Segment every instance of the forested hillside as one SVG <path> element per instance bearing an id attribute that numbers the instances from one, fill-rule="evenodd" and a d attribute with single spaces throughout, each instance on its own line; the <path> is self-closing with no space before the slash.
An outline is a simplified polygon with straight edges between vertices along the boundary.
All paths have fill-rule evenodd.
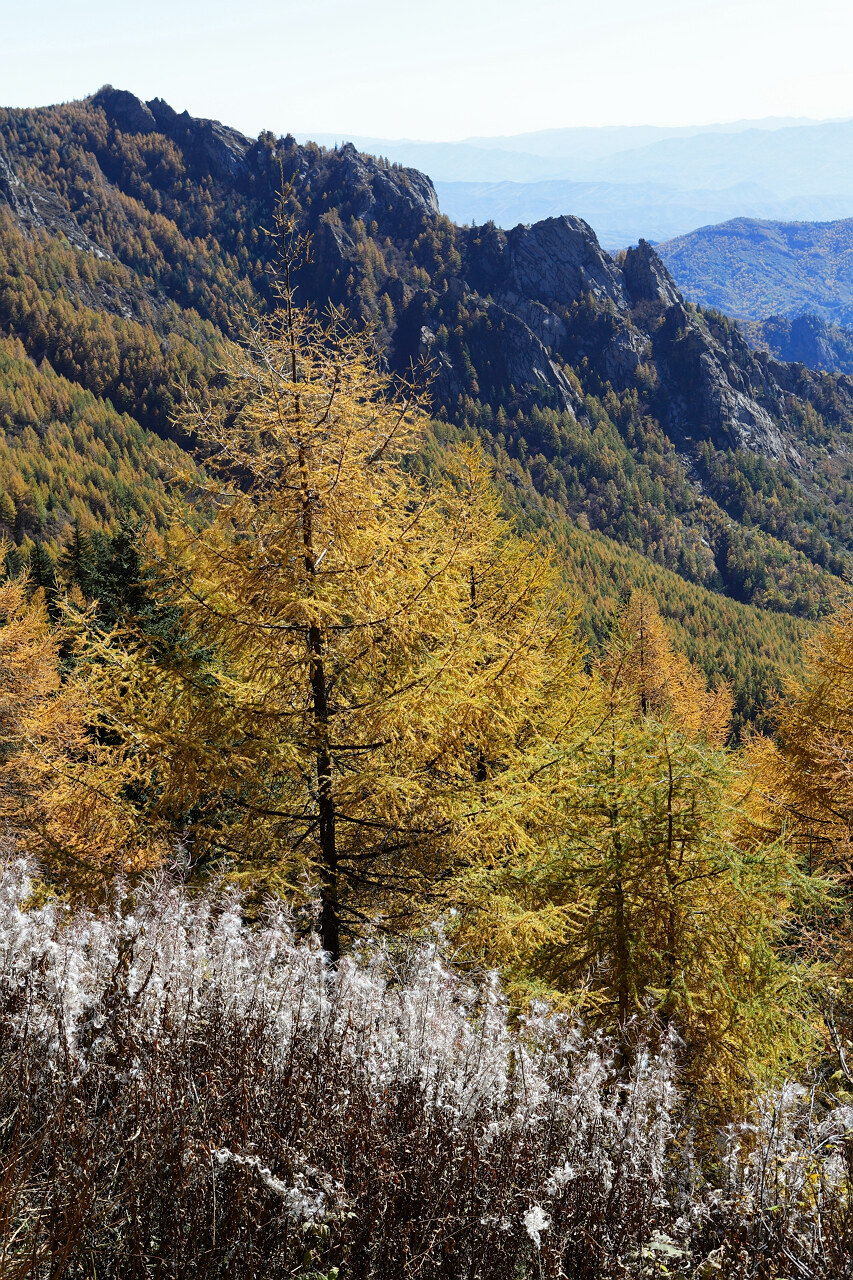
<path id="1" fill-rule="evenodd" d="M 853 374 L 853 269 L 851 265 L 853 222 L 849 219 L 832 222 L 774 222 L 742 218 L 706 227 L 656 246 L 687 298 L 700 305 L 714 307 L 739 320 L 743 332 L 754 347 L 768 351 L 778 360 L 803 363 L 811 368 Z"/>
<path id="2" fill-rule="evenodd" d="M 37 367 L 18 339 L 0 339 L 0 424 L 3 434 L 0 444 L 0 522 L 4 534 L 25 550 L 37 542 L 56 552 L 74 524 L 110 526 L 120 512 L 136 513 L 162 528 L 171 477 L 176 469 L 188 461 L 182 449 L 144 429 L 131 414 L 117 412 L 110 400 L 96 396 L 73 379 L 59 376 L 46 358 Z"/>
<path id="3" fill-rule="evenodd" d="M 107 88 L 91 99 L 54 108 L 0 113 L 0 325 L 34 363 L 34 376 L 60 375 L 151 432 L 169 438 L 182 387 L 210 375 L 223 342 L 242 332 L 247 304 L 268 305 L 274 208 L 283 183 L 300 229 L 313 235 L 312 260 L 297 280 L 302 301 L 345 305 L 359 323 L 371 320 L 390 365 L 401 370 L 424 356 L 432 360 L 434 414 L 449 430 L 484 442 L 511 503 L 548 527 L 574 526 L 566 572 L 577 581 L 574 545 L 584 529 L 601 568 L 600 596 L 611 600 L 615 582 L 664 573 L 668 611 L 684 625 L 695 653 L 711 671 L 716 647 L 693 620 L 698 611 L 716 616 L 723 596 L 753 608 L 744 615 L 758 651 L 771 614 L 813 618 L 824 611 L 844 579 L 853 547 L 853 471 L 848 456 L 853 384 L 755 355 L 724 317 L 685 305 L 654 252 L 644 244 L 615 260 L 602 251 L 590 229 L 578 219 L 557 219 L 511 232 L 455 226 L 438 214 L 433 188 L 423 175 L 359 155 L 351 146 L 334 152 L 265 134 L 254 142 L 215 122 L 198 121 L 158 100 L 147 103 Z M 52 542 L 79 511 L 64 494 L 46 488 L 39 501 L 59 514 L 43 535 Z M 728 661 L 748 703 L 765 674 L 739 654 Z M 12 529 L 18 542 L 41 535 L 28 516 Z M 90 500 L 92 519 L 108 519 L 114 507 Z M 28 423 L 27 408 L 10 417 L 13 435 Z M 135 502 L 157 512 L 157 498 L 137 491 Z M 589 626 L 601 632 L 601 614 L 592 606 Z M 31 429 L 44 431 L 41 409 Z"/>
<path id="4" fill-rule="evenodd" d="M 772 315 L 791 317 L 808 314 L 842 326 L 853 324 L 853 219 L 819 222 L 794 221 L 788 222 L 740 218 L 702 228 L 656 246 L 657 250 L 687 297 L 701 305 L 717 308 L 734 317 L 760 322 Z"/>

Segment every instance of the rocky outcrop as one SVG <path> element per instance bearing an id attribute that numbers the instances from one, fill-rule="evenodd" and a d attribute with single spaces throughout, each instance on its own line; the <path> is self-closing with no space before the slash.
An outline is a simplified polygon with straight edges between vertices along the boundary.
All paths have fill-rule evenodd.
<path id="1" fill-rule="evenodd" d="M 22 181 L 8 158 L 0 150 L 0 203 L 6 206 L 20 229 L 29 237 L 34 230 L 44 229 L 53 234 L 61 235 L 74 248 L 106 260 L 112 260 L 112 255 L 94 242 L 83 232 L 74 216 L 61 203 L 54 192 L 47 188 L 28 186 Z"/>
<path id="2" fill-rule="evenodd" d="M 195 164 L 200 168 L 209 170 L 212 175 L 221 181 L 234 182 L 245 173 L 247 155 L 252 145 L 242 134 L 213 120 L 193 119 L 185 113 L 178 118 L 178 126 L 175 130 L 176 140 L 180 140 L 182 131 Z"/>
<path id="3" fill-rule="evenodd" d="M 114 88 L 110 85 L 104 85 L 92 99 L 93 103 L 102 109 L 112 124 L 123 132 L 134 134 L 147 134 L 157 131 L 158 125 L 150 106 L 128 91 Z"/>
<path id="4" fill-rule="evenodd" d="M 144 102 L 128 91 L 106 86 L 92 97 L 93 104 L 102 109 L 111 124 L 125 133 L 138 134 L 163 133 L 181 146 L 195 165 L 210 172 L 216 178 L 224 181 L 235 180 L 244 172 L 247 153 L 254 144 L 238 131 L 213 120 L 191 117 L 187 111 L 179 114 L 167 103 L 159 98 Z"/>
<path id="5" fill-rule="evenodd" d="M 407 226 L 413 226 L 412 218 L 436 217 L 439 211 L 437 197 L 431 181 L 418 171 L 409 169 L 393 169 L 382 167 L 373 159 L 360 154 L 350 142 L 335 154 L 343 191 L 347 199 L 353 205 L 355 216 L 363 220 L 392 221 L 398 233 L 406 234 Z"/>
<path id="6" fill-rule="evenodd" d="M 127 91 L 105 86 L 92 99 L 93 104 L 103 110 L 110 123 L 124 132 L 144 134 L 161 132 L 178 144 L 192 164 L 223 182 L 238 183 L 264 154 L 259 145 L 238 131 L 215 120 L 193 117 L 186 111 L 179 113 L 160 97 L 144 102 Z M 325 156 L 334 158 L 339 185 L 355 208 L 355 216 L 363 219 L 392 221 L 398 233 L 406 233 L 408 223 L 414 228 L 415 220 L 439 215 L 438 202 L 431 180 L 416 170 L 385 167 L 372 158 L 360 154 L 351 143 Z M 304 171 L 316 166 L 314 156 L 300 148 L 303 153 L 296 165 Z"/>
<path id="7" fill-rule="evenodd" d="M 571 383 L 555 360 L 551 350 L 521 317 L 490 299 L 479 299 L 478 303 L 492 328 L 502 333 L 503 340 L 489 361 L 489 379 L 501 386 L 515 388 L 546 399 L 556 407 L 576 415 L 580 407 L 577 395 Z M 419 330 L 417 356 L 431 360 L 435 381 L 432 394 L 441 402 L 453 406 L 461 394 L 470 393 L 470 387 L 463 372 L 447 353 L 439 351 L 435 345 L 435 332 L 423 324 Z M 415 298 L 415 306 L 425 300 Z"/>
<path id="8" fill-rule="evenodd" d="M 743 449 L 798 464 L 796 442 L 784 431 L 787 389 L 779 384 L 769 363 L 760 363 L 735 329 L 721 342 L 698 311 L 685 306 L 671 276 L 651 245 L 643 241 L 618 261 L 602 250 L 591 228 L 579 218 L 561 217 L 505 233 L 493 228 L 471 230 L 463 276 L 452 283 L 451 291 L 467 309 L 486 317 L 487 326 L 496 337 L 487 353 L 472 346 L 470 355 L 480 376 L 487 362 L 490 381 L 530 397 L 579 412 L 581 408 L 560 364 L 590 364 L 618 389 L 631 387 L 641 363 L 653 365 L 659 388 L 655 408 L 679 449 L 689 452 L 707 438 L 719 448 Z M 441 298 L 424 295 L 417 298 L 410 333 L 435 332 Z M 450 406 L 465 389 L 465 379 L 445 355 L 439 370 L 437 389 Z"/>
<path id="9" fill-rule="evenodd" d="M 494 357 L 514 369 L 513 386 L 527 386 L 533 394 L 547 382 L 565 403 L 572 399 L 553 357 L 558 356 L 575 366 L 585 360 L 617 388 L 630 387 L 642 362 L 652 365 L 660 385 L 655 407 L 679 449 L 688 450 L 708 438 L 719 448 L 742 449 L 799 465 L 796 438 L 787 429 L 788 397 L 816 392 L 807 370 L 793 372 L 755 354 L 735 328 L 716 336 L 703 314 L 685 305 L 671 275 L 649 242 L 641 241 L 618 261 L 602 250 L 591 228 L 579 218 L 565 217 L 480 237 L 468 272 L 477 282 L 479 299 L 488 298 L 521 323 L 503 330 L 505 339 L 523 350 Z M 584 303 L 583 323 L 572 322 L 571 309 Z M 849 411 L 853 417 L 853 397 L 840 379 L 838 394 L 849 398 Z M 473 306 L 486 305 L 470 294 Z"/>
<path id="10" fill-rule="evenodd" d="M 680 448 L 693 446 L 707 438 L 718 448 L 741 448 L 777 459 L 788 456 L 791 461 L 799 460 L 794 444 L 786 440 L 777 419 L 785 419 L 784 393 L 767 377 L 767 370 L 752 367 L 751 353 L 737 361 L 714 336 L 700 314 L 687 310 L 679 298 L 667 306 L 669 292 L 667 288 L 657 300 L 662 320 L 649 336 L 653 362 L 661 379 L 660 414 L 665 425 Z"/>
<path id="11" fill-rule="evenodd" d="M 8 206 L 18 222 L 22 223 L 35 217 L 35 212 L 30 193 L 19 178 L 11 164 L 4 156 L 0 153 L 0 199 Z"/>
<path id="12" fill-rule="evenodd" d="M 616 307 L 625 308 L 626 302 L 619 271 L 612 259 L 602 251 L 592 229 L 581 218 L 565 216 L 547 219 L 532 226 L 520 226 L 508 233 L 507 283 L 512 290 L 527 298 L 546 305 L 568 306 L 586 292 L 600 303 L 610 300 Z"/>
<path id="13" fill-rule="evenodd" d="M 632 304 L 650 301 L 664 307 L 674 306 L 682 301 L 676 285 L 664 264 L 648 242 L 641 239 L 636 247 L 629 248 L 625 256 L 621 271 L 623 281 Z"/>
<path id="14" fill-rule="evenodd" d="M 312 266 L 298 278 L 302 297 L 323 307 L 330 300 L 348 305 L 363 319 L 383 315 L 390 359 L 401 365 L 428 352 L 436 361 L 436 396 L 452 414 L 462 397 L 483 398 L 525 414 L 534 405 L 549 405 L 583 416 L 576 380 L 565 369 L 588 370 L 597 393 L 608 383 L 621 392 L 643 383 L 643 398 L 683 454 L 709 439 L 719 448 L 744 449 L 798 465 L 797 439 L 789 418 L 790 397 L 817 399 L 823 392 L 817 376 L 801 365 L 788 366 L 750 348 L 735 327 L 722 325 L 685 303 L 660 257 L 646 240 L 616 258 L 603 251 L 590 225 L 575 216 L 556 217 L 506 232 L 493 226 L 452 229 L 441 219 L 433 184 L 422 174 L 361 154 L 351 143 L 333 151 L 264 135 L 255 141 L 216 121 L 195 118 L 158 98 L 145 102 L 127 91 L 105 85 L 90 101 L 121 134 L 165 134 L 181 151 L 190 176 L 219 183 L 218 201 L 226 207 L 232 191 L 260 225 L 267 225 L 283 172 L 303 210 L 303 229 L 314 237 Z M 74 216 L 49 189 L 28 189 L 14 168 L 13 157 L 0 151 L 0 197 L 24 231 L 45 226 L 86 252 L 109 256 L 86 236 Z M 85 181 L 93 187 L 119 179 L 110 150 L 86 157 Z M 853 384 L 837 378 L 832 395 L 853 420 Z M 86 303 L 127 314 L 129 299 L 105 295 Z M 438 342 L 439 330 L 455 336 Z M 421 262 L 430 264 L 425 283 Z"/>

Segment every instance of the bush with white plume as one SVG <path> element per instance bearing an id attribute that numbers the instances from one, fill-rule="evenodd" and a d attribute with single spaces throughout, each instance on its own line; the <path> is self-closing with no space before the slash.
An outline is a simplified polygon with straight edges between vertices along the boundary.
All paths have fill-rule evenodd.
<path id="1" fill-rule="evenodd" d="M 234 893 L 195 894 L 166 880 L 95 911 L 26 907 L 30 886 L 25 865 L 8 861 L 0 875 L 0 1274 L 6 1277 L 292 1277 L 300 1274 L 384 1280 L 405 1276 L 500 1280 L 531 1276 L 601 1277 L 663 1275 L 815 1275 L 845 1256 L 850 1180 L 847 1113 L 810 1116 L 803 1098 L 790 1092 L 770 1102 L 751 1127 L 730 1132 L 715 1180 L 693 1158 L 677 1083 L 677 1038 L 635 1031 L 630 1055 L 541 1008 L 514 1022 L 494 976 L 475 981 L 448 968 L 434 943 L 406 948 L 371 941 L 331 971 L 316 943 L 296 939 L 286 915 L 271 907 L 265 922 L 248 926 Z M 772 1270 L 737 1269 L 762 1249 Z"/>

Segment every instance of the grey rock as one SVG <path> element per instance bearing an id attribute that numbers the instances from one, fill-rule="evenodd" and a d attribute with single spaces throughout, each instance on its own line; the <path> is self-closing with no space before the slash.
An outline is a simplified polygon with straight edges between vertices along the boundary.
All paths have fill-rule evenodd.
<path id="1" fill-rule="evenodd" d="M 653 301 L 668 307 L 682 303 L 681 298 L 675 283 L 663 262 L 648 242 L 642 238 L 638 245 L 628 250 L 622 267 L 622 276 L 633 304 L 643 301 Z"/>
<path id="2" fill-rule="evenodd" d="M 558 408 L 576 415 L 579 406 L 573 387 L 555 359 L 551 350 L 516 312 L 491 299 L 477 296 L 470 299 L 487 317 L 493 328 L 504 333 L 505 339 L 490 371 L 498 382 L 519 392 L 551 392 Z M 457 370 L 445 357 L 439 361 L 437 376 L 438 397 L 452 402 L 466 390 Z M 423 336 L 433 331 L 425 326 L 421 331 L 420 351 L 429 350 Z"/>
<path id="3" fill-rule="evenodd" d="M 625 307 L 625 298 L 618 267 L 600 247 L 592 229 L 580 218 L 565 216 L 544 220 L 529 227 L 520 225 L 508 234 L 508 273 L 510 286 L 528 298 L 547 305 L 569 305 L 586 292 L 599 301 L 608 299 L 618 306 Z"/>
<path id="4" fill-rule="evenodd" d="M 190 113 L 184 112 L 182 117 L 164 100 L 156 97 L 145 104 L 153 116 L 159 131 L 169 135 L 178 120 L 183 119 L 187 122 L 191 121 Z"/>
<path id="5" fill-rule="evenodd" d="M 499 295 L 503 307 L 522 320 L 544 346 L 557 350 L 561 349 L 566 342 L 567 326 L 560 316 L 543 304 L 517 293 L 510 292 Z"/>
<path id="6" fill-rule="evenodd" d="M 4 156 L 0 155 L 0 199 L 7 204 L 19 223 L 34 219 L 36 215 L 29 192 L 15 172 L 11 164 Z"/>
<path id="7" fill-rule="evenodd" d="M 620 326 L 601 353 L 602 368 L 607 379 L 615 386 L 623 388 L 631 384 L 639 366 L 649 353 L 650 345 L 646 336 L 632 327 Z"/>
<path id="8" fill-rule="evenodd" d="M 404 169 L 384 169 L 374 160 L 360 154 L 350 142 L 339 151 L 342 187 L 346 197 L 355 207 L 355 216 L 366 222 L 375 221 L 380 224 L 393 225 L 397 234 L 411 234 L 424 218 L 433 218 L 438 215 L 438 201 L 433 185 L 426 176 L 414 170 Z"/>
<path id="9" fill-rule="evenodd" d="M 157 122 L 150 106 L 128 91 L 114 88 L 110 85 L 106 85 L 93 96 L 92 102 L 103 109 L 109 121 L 123 132 L 137 134 L 147 134 L 157 131 Z"/>
<path id="10" fill-rule="evenodd" d="M 29 237 L 33 230 L 44 229 L 62 236 L 75 248 L 99 258 L 114 261 L 113 255 L 99 246 L 83 232 L 73 215 L 60 202 L 53 191 L 36 187 L 29 187 L 20 179 L 8 158 L 0 153 L 0 202 L 6 204 L 19 228 Z"/>
<path id="11" fill-rule="evenodd" d="M 218 179 L 234 181 L 241 176 L 245 169 L 246 156 L 252 144 L 250 140 L 236 130 L 227 127 L 214 120 L 193 120 L 196 155 L 206 162 L 212 174 Z"/>
<path id="12" fill-rule="evenodd" d="M 125 133 L 144 134 L 161 131 L 187 149 L 196 162 L 208 167 L 213 175 L 221 180 L 236 180 L 244 170 L 246 155 L 252 145 L 251 141 L 238 131 L 213 120 L 193 118 L 185 111 L 179 114 L 165 101 L 158 98 L 143 102 L 128 91 L 106 86 L 92 97 L 93 104 L 103 109 L 109 121 Z"/>

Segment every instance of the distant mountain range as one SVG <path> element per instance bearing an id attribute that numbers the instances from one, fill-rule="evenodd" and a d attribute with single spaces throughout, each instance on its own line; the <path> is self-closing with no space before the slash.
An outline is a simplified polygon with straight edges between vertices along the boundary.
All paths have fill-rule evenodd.
<path id="1" fill-rule="evenodd" d="M 853 145 L 853 122 L 773 118 L 679 129 L 645 127 L 549 130 L 510 137 L 471 138 L 454 144 L 359 137 L 347 138 L 360 150 L 427 171 L 435 184 L 442 210 L 456 222 L 481 224 L 491 220 L 503 228 L 571 212 L 588 220 L 605 246 L 615 248 L 634 243 L 642 236 L 653 241 L 673 238 L 700 226 L 740 216 L 779 220 L 828 220 L 853 215 L 853 171 L 847 162 Z M 335 145 L 346 138 L 322 133 L 313 139 L 323 145 Z"/>
<path id="2" fill-rule="evenodd" d="M 768 118 L 764 120 L 674 128 L 643 126 L 582 127 L 545 130 L 510 136 L 472 137 L 454 143 L 382 138 L 346 133 L 317 133 L 296 135 L 300 141 L 312 140 L 330 149 L 349 141 L 364 153 L 384 157 L 429 173 L 434 182 L 476 181 L 489 182 L 515 181 L 534 182 L 551 179 L 594 180 L 598 175 L 590 169 L 617 156 L 641 150 L 658 143 L 693 138 L 712 133 L 725 135 L 757 130 L 764 131 L 814 126 L 821 123 L 806 119 Z"/>
<path id="3" fill-rule="evenodd" d="M 853 210 L 853 198 L 845 196 L 775 198 L 754 183 L 740 183 L 722 189 L 678 188 L 661 183 L 569 182 L 564 181 L 480 183 L 436 181 L 435 186 L 442 210 L 457 223 L 481 225 L 491 219 L 499 226 L 509 228 L 520 223 L 532 223 L 553 215 L 556 208 L 582 217 L 594 227 L 601 243 L 612 251 L 647 237 L 655 241 L 680 236 L 684 230 L 731 218 L 733 214 L 784 219 L 838 218 Z"/>

